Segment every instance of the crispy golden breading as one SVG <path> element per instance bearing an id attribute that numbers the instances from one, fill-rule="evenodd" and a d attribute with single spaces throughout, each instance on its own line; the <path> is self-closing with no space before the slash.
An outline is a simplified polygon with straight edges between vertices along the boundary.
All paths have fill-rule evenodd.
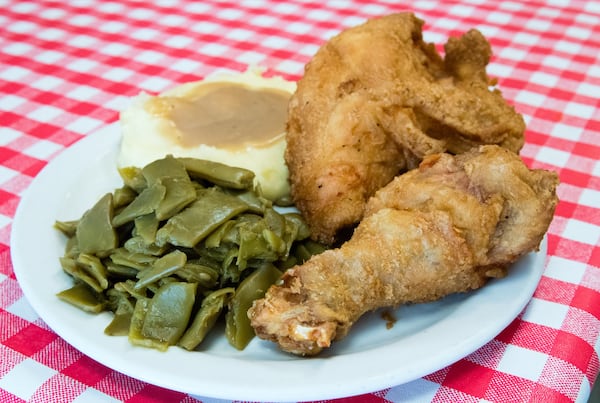
<path id="1" fill-rule="evenodd" d="M 433 301 L 453 293 L 469 291 L 481 287 L 491 278 L 504 276 L 510 264 L 526 253 L 537 249 L 552 219 L 557 201 L 556 191 L 557 175 L 550 171 L 528 169 L 517 155 L 499 146 L 490 145 L 479 147 L 456 157 L 446 153 L 428 156 L 418 168 L 396 178 L 372 197 L 367 204 L 364 217 L 350 240 L 337 249 L 328 250 L 285 272 L 281 283 L 270 288 L 263 299 L 255 301 L 249 313 L 252 325 L 259 337 L 277 342 L 283 350 L 302 355 L 316 355 L 334 340 L 344 337 L 354 322 L 367 311 L 409 303 Z"/>
<path id="2" fill-rule="evenodd" d="M 354 226 L 362 217 L 367 199 L 401 172 L 414 168 L 427 155 L 442 152 L 461 153 L 479 144 L 498 144 L 517 153 L 522 146 L 525 126 L 522 118 L 502 97 L 499 91 L 488 89 L 492 83 L 485 70 L 491 56 L 490 44 L 477 30 L 471 30 L 459 38 L 450 38 L 445 46 L 445 58 L 441 57 L 432 45 L 422 41 L 422 21 L 409 13 L 400 13 L 368 21 L 364 24 L 344 31 L 323 45 L 308 64 L 290 102 L 288 118 L 286 160 L 289 168 L 292 197 L 295 204 L 308 221 L 314 239 L 330 244 L 336 241 L 340 230 Z"/>

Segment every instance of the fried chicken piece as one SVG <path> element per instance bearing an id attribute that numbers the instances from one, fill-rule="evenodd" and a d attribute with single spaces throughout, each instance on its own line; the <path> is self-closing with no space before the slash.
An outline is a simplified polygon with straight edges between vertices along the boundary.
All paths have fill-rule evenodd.
<path id="1" fill-rule="evenodd" d="M 433 301 L 448 295 L 480 288 L 491 278 L 503 277 L 512 263 L 525 254 L 537 249 L 552 219 L 557 201 L 556 190 L 558 179 L 555 173 L 542 170 L 529 170 L 517 155 L 499 146 L 482 146 L 456 157 L 446 153 L 428 156 L 418 168 L 396 178 L 369 200 L 365 214 L 350 240 L 337 249 L 331 249 L 313 257 L 304 264 L 287 270 L 279 283 L 270 288 L 263 299 L 255 301 L 248 314 L 258 337 L 279 343 L 282 350 L 301 355 L 315 355 L 335 341 L 343 338 L 355 321 L 367 311 L 404 304 Z"/>
<path id="2" fill-rule="evenodd" d="M 322 46 L 306 67 L 289 104 L 286 161 L 289 168 L 292 199 L 310 225 L 314 239 L 330 245 L 336 241 L 341 230 L 355 225 L 362 217 L 367 199 L 401 172 L 415 168 L 426 155 L 442 152 L 461 153 L 479 144 L 498 144 L 517 153 L 522 146 L 525 126 L 522 118 L 502 97 L 499 91 L 488 89 L 492 82 L 484 71 L 491 57 L 490 45 L 480 32 L 471 30 L 459 38 L 450 38 L 445 46 L 445 59 L 440 56 L 433 45 L 422 41 L 422 21 L 409 13 L 401 13 L 367 21 L 362 25 L 344 31 Z"/>

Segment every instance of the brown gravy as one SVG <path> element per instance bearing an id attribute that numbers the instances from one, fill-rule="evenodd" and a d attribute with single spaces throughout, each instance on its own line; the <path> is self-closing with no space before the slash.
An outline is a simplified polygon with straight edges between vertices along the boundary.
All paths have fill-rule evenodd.
<path id="1" fill-rule="evenodd" d="M 190 148 L 203 144 L 218 147 L 239 148 L 251 145 L 257 147 L 266 146 L 284 134 L 287 115 L 287 106 L 291 94 L 281 90 L 267 88 L 255 89 L 242 84 L 215 82 L 200 86 L 195 93 L 189 93 L 184 97 L 165 96 L 157 97 L 146 103 L 147 110 L 154 115 L 161 115 L 171 121 L 177 130 L 177 139 L 181 146 Z"/>

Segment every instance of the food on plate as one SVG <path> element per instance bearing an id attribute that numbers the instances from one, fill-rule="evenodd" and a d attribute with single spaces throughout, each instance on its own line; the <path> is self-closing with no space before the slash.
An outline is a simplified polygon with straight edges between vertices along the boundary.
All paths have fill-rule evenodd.
<path id="1" fill-rule="evenodd" d="M 433 301 L 453 293 L 464 292 L 482 287 L 491 278 L 504 277 L 509 265 L 525 254 L 538 248 L 551 221 L 557 201 L 556 190 L 558 179 L 555 173 L 542 170 L 529 170 L 515 153 L 496 145 L 485 145 L 456 156 L 444 153 L 427 156 L 417 168 L 397 177 L 377 192 L 367 203 L 364 217 L 349 240 L 337 249 L 330 249 L 285 272 L 280 280 L 268 290 L 264 298 L 255 301 L 249 312 L 251 323 L 259 337 L 277 342 L 283 350 L 300 355 L 314 355 L 346 335 L 354 322 L 367 311 L 404 304 Z"/>
<path id="2" fill-rule="evenodd" d="M 121 167 L 142 167 L 169 154 L 179 157 L 191 157 L 219 162 L 231 166 L 244 168 L 254 172 L 264 196 L 274 201 L 289 198 L 288 170 L 283 158 L 286 143 L 285 135 L 288 101 L 295 88 L 295 83 L 276 77 L 264 77 L 258 69 L 250 69 L 243 73 L 220 73 L 212 75 L 201 81 L 183 84 L 156 96 L 142 93 L 133 99 L 131 103 L 121 114 L 122 141 L 117 163 Z"/>
<path id="3" fill-rule="evenodd" d="M 254 69 L 241 74 L 217 74 L 199 82 L 185 84 L 156 96 L 141 93 L 121 115 L 123 137 L 117 163 L 124 186 L 106 194 L 76 221 L 57 221 L 55 226 L 69 238 L 60 266 L 74 279 L 74 286 L 57 294 L 59 298 L 89 312 L 113 311 L 114 316 L 104 333 L 127 336 L 132 344 L 164 350 L 173 345 L 196 350 L 221 316 L 225 317 L 225 334 L 231 345 L 242 350 L 255 335 L 278 343 L 283 350 L 300 355 L 315 355 L 346 335 L 355 321 L 367 311 L 401 304 L 433 301 L 450 294 L 478 289 L 490 280 L 506 276 L 509 265 L 525 254 L 537 249 L 550 223 L 556 203 L 557 174 L 527 168 L 518 155 L 525 130 L 523 119 L 503 98 L 485 71 L 492 53 L 488 42 L 476 29 L 446 42 L 444 59 L 422 39 L 422 21 L 408 12 L 371 20 L 339 34 L 323 46 L 308 65 L 298 85 L 279 78 L 266 78 Z M 273 206 L 294 202 L 302 214 L 282 211 Z M 383 312 L 389 328 L 396 318 Z M 324 245 L 342 244 L 329 251 Z"/>
<path id="4" fill-rule="evenodd" d="M 445 45 L 445 58 L 440 56 L 433 45 L 422 40 L 422 21 L 410 13 L 400 13 L 370 20 L 363 24 L 342 32 L 323 45 L 308 64 L 290 101 L 285 158 L 289 168 L 292 199 L 309 224 L 314 239 L 331 244 L 341 239 L 339 235 L 362 219 L 366 200 L 400 173 L 415 167 L 425 156 L 441 152 L 460 153 L 480 144 L 496 144 L 517 153 L 523 145 L 525 125 L 522 117 L 503 98 L 486 73 L 486 68 L 491 56 L 490 44 L 478 30 L 471 30 L 457 38 L 450 38 Z"/>
<path id="5" fill-rule="evenodd" d="M 164 350 L 175 344 L 189 350 L 196 349 L 214 325 L 220 314 L 225 313 L 227 338 L 234 347 L 242 350 L 254 335 L 246 311 L 254 299 L 262 296 L 267 288 L 281 275 L 281 270 L 306 260 L 311 254 L 321 252 L 322 247 L 308 239 L 309 229 L 297 212 L 280 212 L 275 210 L 272 203 L 254 190 L 254 174 L 246 169 L 227 166 L 216 162 L 168 155 L 141 168 L 121 168 L 123 186 L 103 196 L 76 221 L 57 221 L 55 226 L 68 237 L 64 256 L 59 259 L 63 270 L 74 279 L 74 286 L 57 294 L 59 298 L 89 312 L 113 311 L 114 316 L 104 333 L 111 335 L 127 335 L 132 344 Z"/>

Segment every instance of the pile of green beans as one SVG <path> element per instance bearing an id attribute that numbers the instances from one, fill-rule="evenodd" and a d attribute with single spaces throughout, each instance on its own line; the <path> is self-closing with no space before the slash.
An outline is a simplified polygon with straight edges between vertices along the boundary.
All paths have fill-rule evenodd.
<path id="1" fill-rule="evenodd" d="M 140 168 L 124 168 L 119 170 L 124 185 L 103 196 L 76 221 L 55 221 L 55 227 L 68 237 L 65 252 L 60 261 L 62 269 L 74 279 L 73 287 L 58 293 L 59 298 L 87 312 L 111 311 L 115 315 L 105 330 L 106 335 L 127 336 L 132 344 L 164 350 L 173 345 L 195 351 L 220 318 L 225 318 L 225 334 L 231 345 L 242 350 L 255 335 L 246 313 L 253 301 L 263 296 L 269 286 L 276 282 L 284 270 L 324 250 L 323 246 L 310 241 L 308 227 L 300 215 L 294 212 L 282 213 L 275 209 L 272 202 L 262 197 L 259 187 L 254 185 L 254 172 L 210 161 L 188 158 L 176 158 L 170 155 Z"/>

